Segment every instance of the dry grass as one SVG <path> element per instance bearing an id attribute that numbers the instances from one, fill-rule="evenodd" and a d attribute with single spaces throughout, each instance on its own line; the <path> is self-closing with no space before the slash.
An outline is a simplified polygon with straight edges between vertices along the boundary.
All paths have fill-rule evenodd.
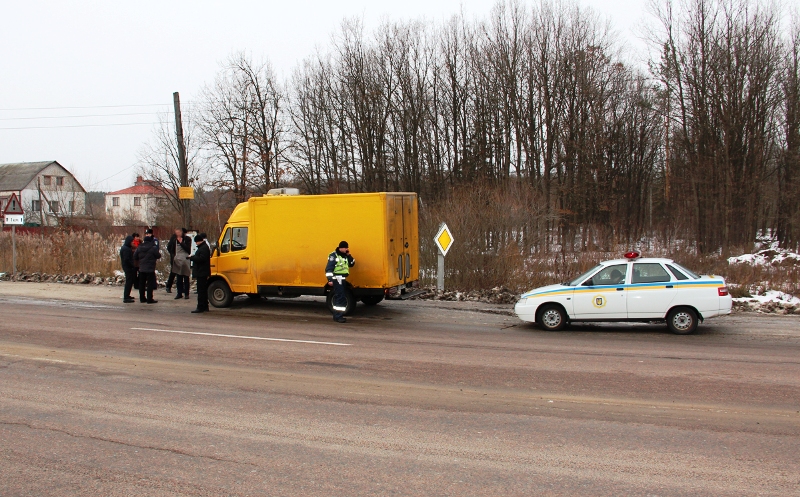
<path id="1" fill-rule="evenodd" d="M 436 249 L 432 241 L 441 219 L 445 219 L 457 239 L 446 260 L 446 289 L 468 291 L 505 287 L 517 293 L 536 287 L 569 280 L 604 260 L 619 258 L 629 247 L 621 244 L 613 250 L 546 252 L 538 250 L 543 241 L 530 235 L 526 238 L 520 233 L 536 233 L 535 227 L 545 222 L 537 213 L 534 199 L 485 192 L 466 201 L 462 199 L 459 207 L 452 203 L 423 207 L 420 222 L 422 285 L 435 286 Z M 86 232 L 56 231 L 45 236 L 26 234 L 17 234 L 17 270 L 22 271 L 66 275 L 90 273 L 106 277 L 120 269 L 119 252 L 123 237 Z M 699 273 L 722 275 L 731 285 L 732 292 L 736 297 L 772 289 L 800 296 L 800 266 L 788 261 L 776 266 L 728 265 L 726 255 L 701 256 L 690 248 L 677 248 L 673 246 L 655 246 L 642 251 L 645 256 L 668 257 Z M 10 272 L 12 264 L 11 232 L 1 232 L 0 237 L 0 272 Z M 165 255 L 158 264 L 163 275 L 169 258 Z M 752 246 L 732 251 L 732 256 L 750 252 Z"/>
<path id="2" fill-rule="evenodd" d="M 17 270 L 21 271 L 65 275 L 84 273 L 93 273 L 102 277 L 112 276 L 114 272 L 121 269 L 119 253 L 124 237 L 116 235 L 103 236 L 99 234 L 85 231 L 55 231 L 44 236 L 32 234 L 17 234 Z M 1 232 L 0 237 L 0 272 L 12 272 L 12 241 L 10 232 Z M 164 265 L 164 257 L 159 265 Z"/>
<path id="3" fill-rule="evenodd" d="M 800 296 L 800 266 L 789 262 L 777 266 L 729 265 L 726 257 L 752 252 L 753 247 L 732 248 L 729 254 L 701 255 L 687 241 L 679 240 L 666 244 L 647 242 L 629 244 L 619 243 L 605 249 L 583 250 L 559 247 L 545 235 L 558 220 L 545 217 L 541 200 L 528 190 L 511 187 L 502 189 L 480 188 L 455 190 L 449 199 L 434 205 L 422 205 L 420 219 L 422 285 L 434 286 L 436 281 L 437 251 L 432 241 L 441 221 L 446 221 L 456 240 L 446 259 L 446 289 L 468 291 L 504 287 L 516 292 L 523 292 L 536 287 L 570 280 L 604 260 L 621 258 L 628 250 L 639 249 L 644 256 L 670 258 L 699 273 L 722 275 L 732 285 L 734 293 L 745 295 L 752 291 L 778 290 Z"/>

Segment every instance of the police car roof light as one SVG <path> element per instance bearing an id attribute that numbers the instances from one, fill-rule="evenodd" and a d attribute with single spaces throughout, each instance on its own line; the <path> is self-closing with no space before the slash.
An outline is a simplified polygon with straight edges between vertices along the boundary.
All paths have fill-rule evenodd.
<path id="1" fill-rule="evenodd" d="M 624 258 L 629 259 L 636 259 L 640 257 L 640 253 L 635 251 L 631 251 L 624 254 Z"/>

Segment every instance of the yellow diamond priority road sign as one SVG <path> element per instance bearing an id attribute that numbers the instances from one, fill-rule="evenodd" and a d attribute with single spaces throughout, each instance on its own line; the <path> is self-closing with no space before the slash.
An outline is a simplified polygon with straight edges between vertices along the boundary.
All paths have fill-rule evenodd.
<path id="1" fill-rule="evenodd" d="M 446 224 L 442 223 L 440 229 L 434 239 L 434 240 L 442 255 L 446 257 L 448 250 L 452 247 L 454 240 L 452 234 Z"/>

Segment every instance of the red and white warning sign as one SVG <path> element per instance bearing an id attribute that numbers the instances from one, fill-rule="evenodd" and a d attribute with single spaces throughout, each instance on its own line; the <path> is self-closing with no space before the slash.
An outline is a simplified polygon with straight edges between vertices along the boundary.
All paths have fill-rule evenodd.
<path id="1" fill-rule="evenodd" d="M 20 202 L 16 194 L 12 193 L 11 197 L 10 197 L 3 213 L 4 217 L 4 225 L 24 225 L 24 211 Z"/>

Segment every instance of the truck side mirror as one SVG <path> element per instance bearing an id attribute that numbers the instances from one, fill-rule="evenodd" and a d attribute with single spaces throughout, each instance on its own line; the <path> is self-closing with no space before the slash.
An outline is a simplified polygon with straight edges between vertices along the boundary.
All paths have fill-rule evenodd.
<path id="1" fill-rule="evenodd" d="M 212 255 L 216 252 L 218 248 L 218 244 L 217 241 L 211 241 L 210 244 Z"/>

